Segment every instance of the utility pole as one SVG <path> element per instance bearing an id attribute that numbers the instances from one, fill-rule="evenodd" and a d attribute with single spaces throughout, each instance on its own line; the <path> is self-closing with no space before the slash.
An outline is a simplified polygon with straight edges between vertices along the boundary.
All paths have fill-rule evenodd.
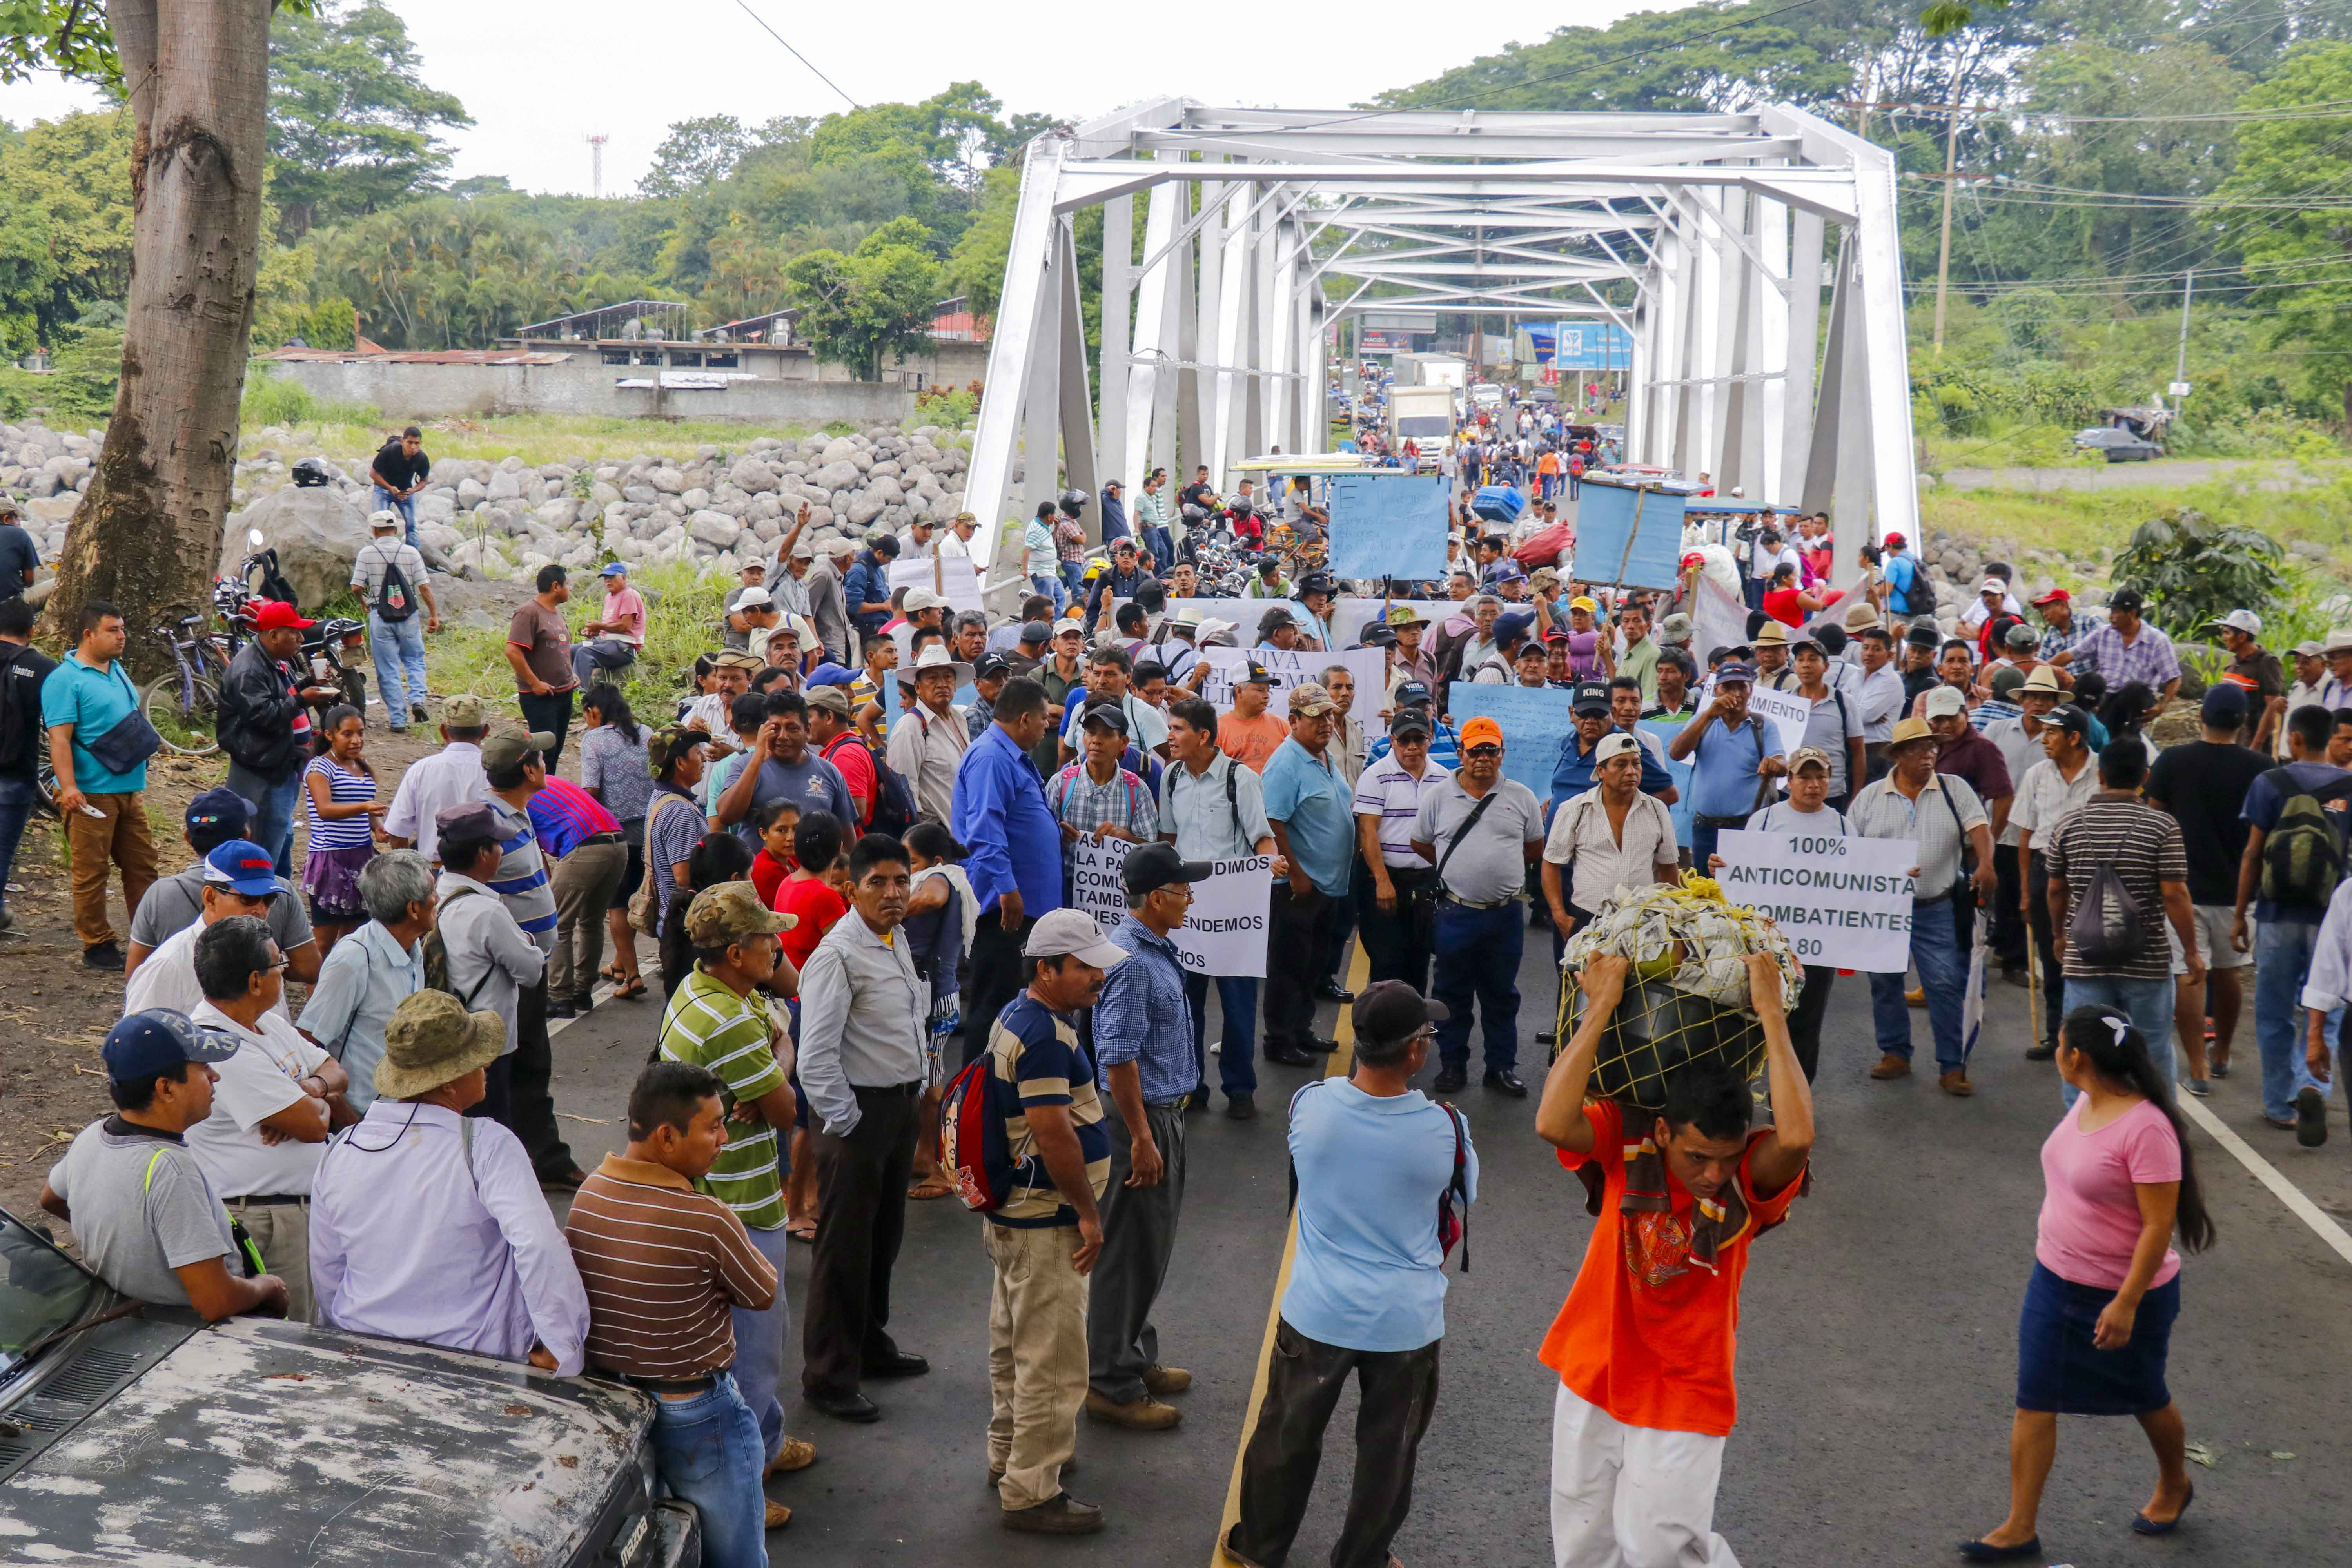
<path id="1" fill-rule="evenodd" d="M 2171 392 L 2175 399 L 2175 413 L 2179 413 L 2188 393 L 2189 384 L 2186 375 L 2186 354 L 2190 316 L 2190 302 L 2193 292 L 2194 269 L 2189 268 L 2185 273 L 2183 300 L 2175 378 Z"/>
<path id="2" fill-rule="evenodd" d="M 1943 353 L 1954 202 L 1956 188 L 1957 134 L 1960 120 L 1960 107 L 1956 100 L 1948 106 L 1947 152 L 1936 308 L 1932 348 L 1937 358 Z"/>

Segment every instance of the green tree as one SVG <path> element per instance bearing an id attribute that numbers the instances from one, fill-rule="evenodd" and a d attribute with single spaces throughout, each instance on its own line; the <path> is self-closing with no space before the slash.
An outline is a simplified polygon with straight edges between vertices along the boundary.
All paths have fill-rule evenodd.
<path id="1" fill-rule="evenodd" d="M 54 337 L 95 301 L 122 302 L 130 285 L 133 216 L 130 173 L 133 123 L 127 109 L 74 114 L 32 126 L 0 149 L 0 339 L 10 354 L 20 354 Z"/>
<path id="2" fill-rule="evenodd" d="M 877 380 L 885 355 L 910 352 L 923 344 L 939 292 L 940 269 L 922 243 L 908 243 L 908 231 L 895 225 L 872 236 L 851 255 L 824 248 L 797 258 L 784 269 L 792 301 L 802 310 L 795 329 L 821 355 L 853 366 L 862 380 Z"/>
<path id="3" fill-rule="evenodd" d="M 364 0 L 354 8 L 329 0 L 312 16 L 281 15 L 271 33 L 269 130 L 271 197 L 278 204 L 280 241 L 290 242 L 310 228 L 377 211 L 433 188 L 450 160 L 436 132 L 473 124 L 457 97 L 426 86 L 402 18 L 378 0 Z"/>
<path id="4" fill-rule="evenodd" d="M 663 142 L 656 147 L 651 166 L 637 186 L 641 195 L 658 197 L 698 194 L 728 178 L 753 143 L 751 133 L 732 115 L 716 114 L 672 123 Z"/>
<path id="5" fill-rule="evenodd" d="M 392 349 L 484 348 L 525 324 L 577 308 L 593 279 L 562 257 L 547 229 L 491 204 L 437 197 L 356 220 L 315 237 L 320 262 L 310 289 L 316 298 L 364 301 L 359 330 Z"/>

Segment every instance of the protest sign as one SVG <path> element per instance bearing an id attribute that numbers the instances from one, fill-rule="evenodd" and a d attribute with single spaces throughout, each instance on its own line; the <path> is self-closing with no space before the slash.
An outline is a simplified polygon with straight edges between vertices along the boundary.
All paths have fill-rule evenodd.
<path id="1" fill-rule="evenodd" d="M 1690 759 L 1677 761 L 1670 755 L 1671 742 L 1692 720 L 1681 717 L 1671 719 L 1645 719 L 1638 721 L 1636 728 L 1660 742 L 1653 757 L 1665 769 L 1677 792 L 1677 799 L 1668 807 L 1675 827 L 1678 845 L 1686 850 L 1691 845 L 1694 792 L 1692 779 L 1694 764 Z"/>
<path id="2" fill-rule="evenodd" d="M 1449 520 L 1449 481 L 1441 476 L 1369 472 L 1336 475 L 1329 481 L 1331 572 L 1335 577 L 1374 580 L 1388 578 L 1427 579 L 1442 576 L 1446 568 L 1446 540 Z"/>
<path id="3" fill-rule="evenodd" d="M 1729 901 L 1752 907 L 1779 924 L 1802 963 L 1868 973 L 1902 973 L 1908 964 L 1918 846 L 1915 842 L 1785 829 L 1769 832 L 1727 830 L 1719 834 L 1717 852 L 1727 864 L 1713 874 Z M 1937 907 L 1932 918 L 1948 919 L 1948 911 Z"/>
<path id="4" fill-rule="evenodd" d="M 1462 612 L 1452 601 L 1386 600 L 1377 597 L 1349 595 L 1332 600 L 1328 607 L 1335 641 L 1343 648 L 1360 640 L 1364 626 L 1384 615 L 1390 604 L 1408 604 L 1419 611 L 1433 630 L 1447 617 Z M 1169 616 L 1199 623 L 1212 617 L 1240 628 L 1237 636 L 1255 640 L 1257 622 L 1273 604 L 1289 602 L 1264 598 L 1202 597 L 1171 597 L 1167 600 Z M 1128 600 L 1115 599 L 1113 613 Z"/>
<path id="5" fill-rule="evenodd" d="M 894 560 L 888 570 L 889 589 L 920 587 L 943 594 L 954 612 L 984 610 L 976 568 L 970 557 L 947 557 L 936 563 L 929 556 Z"/>
<path id="6" fill-rule="evenodd" d="M 1206 975 L 1263 978 L 1265 972 L 1271 879 L 1271 858 L 1257 856 L 1216 862 L 1213 876 L 1194 884 L 1186 922 L 1171 939 L 1187 973 Z M 1131 846 L 1119 839 L 1097 843 L 1084 839 L 1069 847 L 1073 873 L 1073 905 L 1094 918 L 1107 932 L 1115 929 L 1129 911 L 1120 868 Z"/>
<path id="7" fill-rule="evenodd" d="M 1575 568 L 1580 579 L 1597 584 L 1615 584 L 1671 592 L 1679 579 L 1685 496 L 1636 482 L 1622 483 L 1588 477 L 1583 481 L 1577 513 L 1578 548 Z"/>
<path id="8" fill-rule="evenodd" d="M 1784 757 L 1804 744 L 1805 732 L 1812 709 L 1811 701 L 1796 692 L 1768 688 L 1759 683 L 1752 686 L 1748 705 L 1751 713 L 1765 720 L 1776 737 L 1774 746 Z"/>
<path id="9" fill-rule="evenodd" d="M 1250 649 L 1213 647 L 1202 650 L 1202 658 L 1211 668 L 1200 695 L 1220 712 L 1231 710 L 1234 687 L 1249 659 L 1256 659 L 1274 678 L 1268 710 L 1285 715 L 1288 692 L 1303 681 L 1323 681 L 1325 673 L 1331 666 L 1345 666 L 1355 678 L 1357 699 L 1350 714 L 1371 725 L 1382 702 L 1386 654 L 1381 649 L 1353 649 L 1336 654 L 1284 650 L 1260 646 Z"/>
<path id="10" fill-rule="evenodd" d="M 1527 785 L 1542 800 L 1549 799 L 1552 775 L 1564 740 L 1573 733 L 1572 691 L 1565 689 L 1495 686 L 1456 681 L 1449 687 L 1448 713 L 1457 731 L 1474 717 L 1492 717 L 1505 734 L 1504 774 Z"/>

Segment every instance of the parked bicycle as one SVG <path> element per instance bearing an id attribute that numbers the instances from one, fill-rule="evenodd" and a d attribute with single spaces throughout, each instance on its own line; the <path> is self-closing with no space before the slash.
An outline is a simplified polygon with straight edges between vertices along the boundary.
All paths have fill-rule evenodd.
<path id="1" fill-rule="evenodd" d="M 152 629 L 172 649 L 175 669 L 151 681 L 142 695 L 142 710 L 168 749 L 183 755 L 204 756 L 218 752 L 217 730 L 220 709 L 220 687 L 230 656 L 228 636 L 205 631 L 202 614 L 192 614 L 179 618 L 176 630 L 160 626 Z"/>

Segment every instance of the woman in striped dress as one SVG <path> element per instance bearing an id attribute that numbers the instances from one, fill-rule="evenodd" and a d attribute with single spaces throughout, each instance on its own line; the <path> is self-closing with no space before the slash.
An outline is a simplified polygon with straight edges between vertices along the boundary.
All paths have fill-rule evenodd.
<path id="1" fill-rule="evenodd" d="M 309 897 L 310 919 L 322 958 L 342 936 L 370 918 L 356 888 L 360 871 L 377 852 L 375 838 L 390 803 L 378 801 L 378 785 L 372 768 L 363 757 L 364 724 L 361 711 L 346 703 L 328 710 L 321 726 L 329 748 L 310 761 L 303 773 L 309 837 L 302 885 Z"/>

